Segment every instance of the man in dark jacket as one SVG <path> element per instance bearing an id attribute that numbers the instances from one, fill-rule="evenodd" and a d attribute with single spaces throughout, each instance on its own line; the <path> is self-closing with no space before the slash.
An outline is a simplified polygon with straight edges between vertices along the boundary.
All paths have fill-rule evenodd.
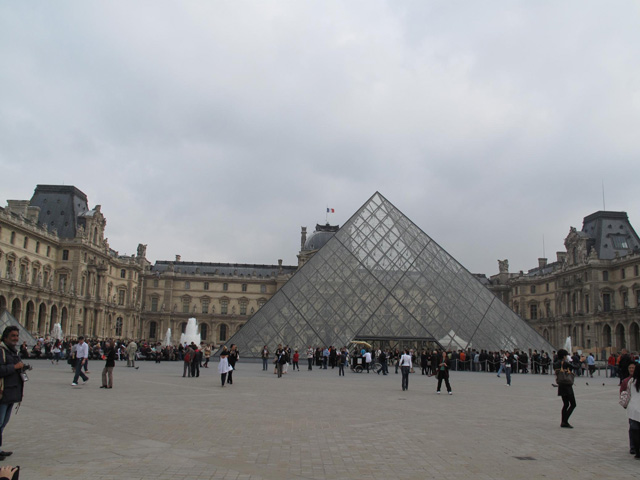
<path id="1" fill-rule="evenodd" d="M 17 326 L 8 326 L 3 332 L 0 345 L 0 379 L 3 384 L 3 392 L 0 401 L 0 448 L 2 445 L 2 433 L 10 419 L 14 404 L 22 402 L 24 382 L 21 375 L 24 365 L 19 356 L 16 348 L 19 342 L 19 330 Z M 0 451 L 0 462 L 13 453 L 9 451 Z"/>

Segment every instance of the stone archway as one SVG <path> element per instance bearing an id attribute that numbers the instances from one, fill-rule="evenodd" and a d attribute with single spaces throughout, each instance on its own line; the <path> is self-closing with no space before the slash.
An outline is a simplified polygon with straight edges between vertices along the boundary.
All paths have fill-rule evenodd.
<path id="1" fill-rule="evenodd" d="M 629 328 L 629 348 L 632 352 L 640 350 L 640 328 L 636 322 L 632 322 Z"/>
<path id="2" fill-rule="evenodd" d="M 35 328 L 35 306 L 33 302 L 29 301 L 26 306 L 25 322 L 24 323 L 26 329 L 29 333 L 33 333 Z M 18 318 L 15 314 L 14 316 L 19 320 L 19 316 Z"/>
<path id="3" fill-rule="evenodd" d="M 625 327 L 620 323 L 616 326 L 615 331 L 615 341 L 616 339 L 615 347 L 619 350 L 626 348 Z"/>
<path id="4" fill-rule="evenodd" d="M 53 326 L 57 323 L 58 323 L 58 309 L 56 305 L 55 304 L 51 306 L 50 315 L 50 328 L 47 330 L 53 330 Z"/>
<path id="5" fill-rule="evenodd" d="M 6 309 L 7 307 L 7 301 L 5 297 L 1 295 L 0 296 L 0 313 Z"/>
<path id="6" fill-rule="evenodd" d="M 62 307 L 61 312 L 61 317 L 60 322 L 62 331 L 64 336 L 68 335 L 69 333 L 67 329 L 68 312 L 67 307 Z"/>
<path id="7" fill-rule="evenodd" d="M 44 302 L 40 304 L 38 313 L 37 330 L 38 335 L 44 335 L 46 327 L 47 306 Z"/>

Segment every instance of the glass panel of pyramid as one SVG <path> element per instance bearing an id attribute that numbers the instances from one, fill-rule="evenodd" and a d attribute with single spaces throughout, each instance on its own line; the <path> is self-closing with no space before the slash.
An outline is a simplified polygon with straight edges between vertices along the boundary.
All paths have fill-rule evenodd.
<path id="1" fill-rule="evenodd" d="M 552 346 L 522 319 L 511 310 L 441 247 L 379 193 L 375 193 L 310 260 L 305 263 L 294 275 L 226 344 L 236 343 L 243 356 L 258 357 L 265 344 L 273 351 L 279 343 L 300 349 L 308 347 L 347 346 L 351 340 L 380 340 L 409 339 L 430 340 L 447 349 L 473 348 L 492 350 L 520 348 L 553 351 Z"/>

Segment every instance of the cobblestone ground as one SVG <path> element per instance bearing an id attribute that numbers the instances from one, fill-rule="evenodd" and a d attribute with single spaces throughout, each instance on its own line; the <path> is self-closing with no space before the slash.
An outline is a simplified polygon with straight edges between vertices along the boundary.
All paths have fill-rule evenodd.
<path id="1" fill-rule="evenodd" d="M 452 372 L 453 395 L 436 395 L 436 379 L 412 373 L 408 392 L 402 392 L 400 376 L 349 373 L 339 378 L 337 369 L 290 372 L 281 379 L 254 363 L 239 363 L 233 385 L 221 389 L 216 367 L 201 370 L 200 378 L 182 378 L 182 363 L 141 363 L 138 371 L 119 364 L 115 369 L 115 386 L 112 390 L 99 389 L 102 362 L 90 362 L 90 382 L 78 387 L 70 386 L 72 378 L 69 366 L 34 360 L 23 405 L 4 431 L 4 448 L 16 453 L 3 463 L 22 466 L 21 479 L 298 479 L 342 478 L 346 479 L 439 478 L 454 479 L 528 479 L 532 478 L 593 479 L 635 477 L 640 470 L 640 462 L 629 455 L 626 412 L 617 404 L 617 380 L 601 377 L 577 379 L 575 389 L 578 406 L 571 420 L 574 430 L 559 429 L 561 402 L 549 376 L 514 375 L 511 388 L 494 374 Z"/>

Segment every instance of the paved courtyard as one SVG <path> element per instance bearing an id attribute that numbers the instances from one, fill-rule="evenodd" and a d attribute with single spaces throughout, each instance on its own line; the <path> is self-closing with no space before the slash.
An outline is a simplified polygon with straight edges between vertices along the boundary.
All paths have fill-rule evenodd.
<path id="1" fill-rule="evenodd" d="M 22 465 L 21 479 L 326 479 L 389 479 L 402 478 L 519 479 L 542 478 L 583 479 L 626 478 L 639 475 L 640 463 L 629 454 L 626 413 L 617 403 L 617 381 L 603 378 L 577 379 L 575 388 L 578 406 L 572 418 L 573 430 L 559 428 L 561 403 L 549 376 L 514 375 L 512 388 L 493 374 L 452 372 L 453 396 L 435 394 L 436 379 L 412 373 L 408 392 L 401 392 L 400 375 L 355 374 L 347 371 L 346 377 L 338 377 L 337 369 L 291 372 L 279 380 L 271 371 L 264 373 L 258 363 L 238 363 L 234 385 L 220 388 L 216 365 L 202 370 L 200 378 L 181 378 L 182 363 L 141 363 L 138 371 L 119 364 L 115 369 L 115 387 L 111 390 L 99 389 L 102 362 L 90 362 L 91 380 L 85 385 L 71 388 L 72 375 L 67 364 L 52 365 L 46 361 L 34 361 L 23 404 L 4 432 L 4 447 L 15 452 L 4 464 Z"/>

